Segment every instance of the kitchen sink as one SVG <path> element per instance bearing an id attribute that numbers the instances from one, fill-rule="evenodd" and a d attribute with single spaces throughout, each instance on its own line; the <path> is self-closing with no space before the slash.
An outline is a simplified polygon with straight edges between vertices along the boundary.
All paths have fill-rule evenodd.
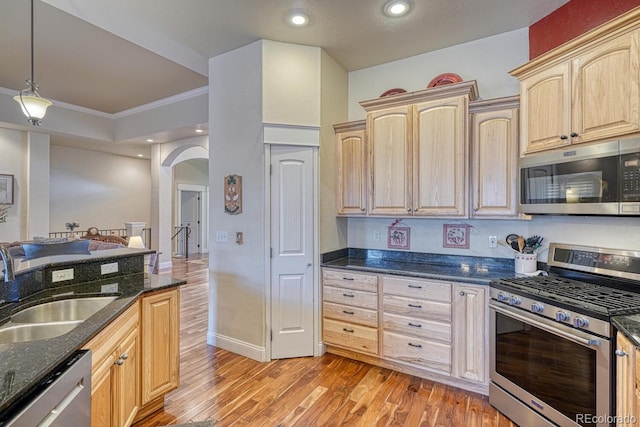
<path id="1" fill-rule="evenodd" d="M 14 343 L 48 339 L 62 335 L 70 331 L 83 322 L 79 320 L 77 321 L 72 321 L 45 323 L 35 323 L 27 324 L 8 322 L 0 327 L 0 343 Z"/>
<path id="2" fill-rule="evenodd" d="M 115 296 L 109 296 L 107 297 L 97 297 L 77 298 L 54 301 L 40 304 L 23 310 L 16 313 L 11 316 L 11 323 L 40 323 L 70 321 L 81 321 L 85 320 L 119 297 Z"/>

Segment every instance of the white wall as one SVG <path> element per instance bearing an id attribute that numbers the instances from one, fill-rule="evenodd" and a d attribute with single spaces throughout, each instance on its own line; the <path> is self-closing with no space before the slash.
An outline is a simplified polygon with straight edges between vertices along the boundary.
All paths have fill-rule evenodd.
<path id="1" fill-rule="evenodd" d="M 480 97 L 486 99 L 519 94 L 519 85 L 517 80 L 509 75 L 509 71 L 528 61 L 528 28 L 517 30 L 420 55 L 352 72 L 349 75 L 349 120 L 357 120 L 365 118 L 365 113 L 358 102 L 376 98 L 389 89 L 402 88 L 410 92 L 425 89 L 432 79 L 442 73 L 455 73 L 461 76 L 463 80 L 477 80 Z"/>
<path id="2" fill-rule="evenodd" d="M 185 161 L 178 164 L 174 167 L 174 182 L 177 184 L 187 184 L 202 185 L 209 186 L 209 159 L 190 159 L 192 160 Z"/>
<path id="3" fill-rule="evenodd" d="M 52 145 L 51 150 L 50 195 L 50 231 L 65 231 L 65 222 L 78 221 L 82 231 L 94 225 L 99 228 L 124 228 L 124 222 L 135 221 L 150 223 L 151 180 L 149 160 L 120 156 L 99 152 Z"/>
<path id="4" fill-rule="evenodd" d="M 14 205 L 9 207 L 6 223 L 0 223 L 0 241 L 17 241 L 22 239 L 21 233 L 23 208 L 20 202 L 27 188 L 22 179 L 23 173 L 23 132 L 0 128 L 0 174 L 5 174 L 14 175 Z"/>

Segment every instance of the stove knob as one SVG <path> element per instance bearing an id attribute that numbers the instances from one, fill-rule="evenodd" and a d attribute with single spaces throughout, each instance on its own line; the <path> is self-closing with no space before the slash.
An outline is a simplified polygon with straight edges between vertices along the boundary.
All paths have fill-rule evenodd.
<path id="1" fill-rule="evenodd" d="M 499 292 L 498 297 L 498 301 L 500 301 L 504 302 L 509 300 L 509 295 L 504 293 L 505 292 Z"/>
<path id="2" fill-rule="evenodd" d="M 562 311 L 558 311 L 556 314 L 556 320 L 561 322 L 564 321 L 568 321 L 570 318 L 570 314 L 567 313 Z"/>
<path id="3" fill-rule="evenodd" d="M 540 303 L 534 302 L 531 306 L 531 311 L 535 313 L 542 313 L 544 310 L 544 305 Z"/>
<path id="4" fill-rule="evenodd" d="M 521 298 L 517 296 L 513 295 L 512 295 L 509 301 L 509 304 L 512 305 L 520 305 L 522 302 Z"/>
<path id="5" fill-rule="evenodd" d="M 583 328 L 588 326 L 589 325 L 589 321 L 587 318 L 581 317 L 576 317 L 573 322 L 574 326 L 577 328 Z"/>

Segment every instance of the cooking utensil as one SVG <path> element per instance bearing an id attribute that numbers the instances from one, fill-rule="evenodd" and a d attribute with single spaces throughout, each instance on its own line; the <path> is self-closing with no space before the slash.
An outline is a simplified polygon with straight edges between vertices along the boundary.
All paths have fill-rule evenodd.
<path id="1" fill-rule="evenodd" d="M 519 253 L 517 249 L 515 249 L 509 244 L 502 240 L 499 240 L 498 243 L 499 245 L 509 249 L 515 253 Z M 516 243 L 517 245 L 517 242 Z"/>
<path id="2" fill-rule="evenodd" d="M 522 253 L 525 246 L 525 239 L 523 236 L 519 236 L 518 239 L 517 244 L 518 242 L 518 251 Z"/>

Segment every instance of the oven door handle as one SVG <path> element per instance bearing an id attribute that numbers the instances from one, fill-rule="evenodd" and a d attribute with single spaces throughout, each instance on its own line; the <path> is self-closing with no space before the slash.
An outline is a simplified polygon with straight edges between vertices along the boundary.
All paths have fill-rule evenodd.
<path id="1" fill-rule="evenodd" d="M 490 308 L 505 315 L 539 328 L 546 331 L 553 333 L 578 344 L 589 347 L 594 346 L 600 346 L 600 340 L 591 338 L 591 336 L 577 336 L 580 332 L 576 330 L 567 331 L 558 327 L 557 325 L 543 318 L 531 316 L 526 313 L 519 310 L 504 306 L 499 306 L 492 302 L 489 303 Z"/>

